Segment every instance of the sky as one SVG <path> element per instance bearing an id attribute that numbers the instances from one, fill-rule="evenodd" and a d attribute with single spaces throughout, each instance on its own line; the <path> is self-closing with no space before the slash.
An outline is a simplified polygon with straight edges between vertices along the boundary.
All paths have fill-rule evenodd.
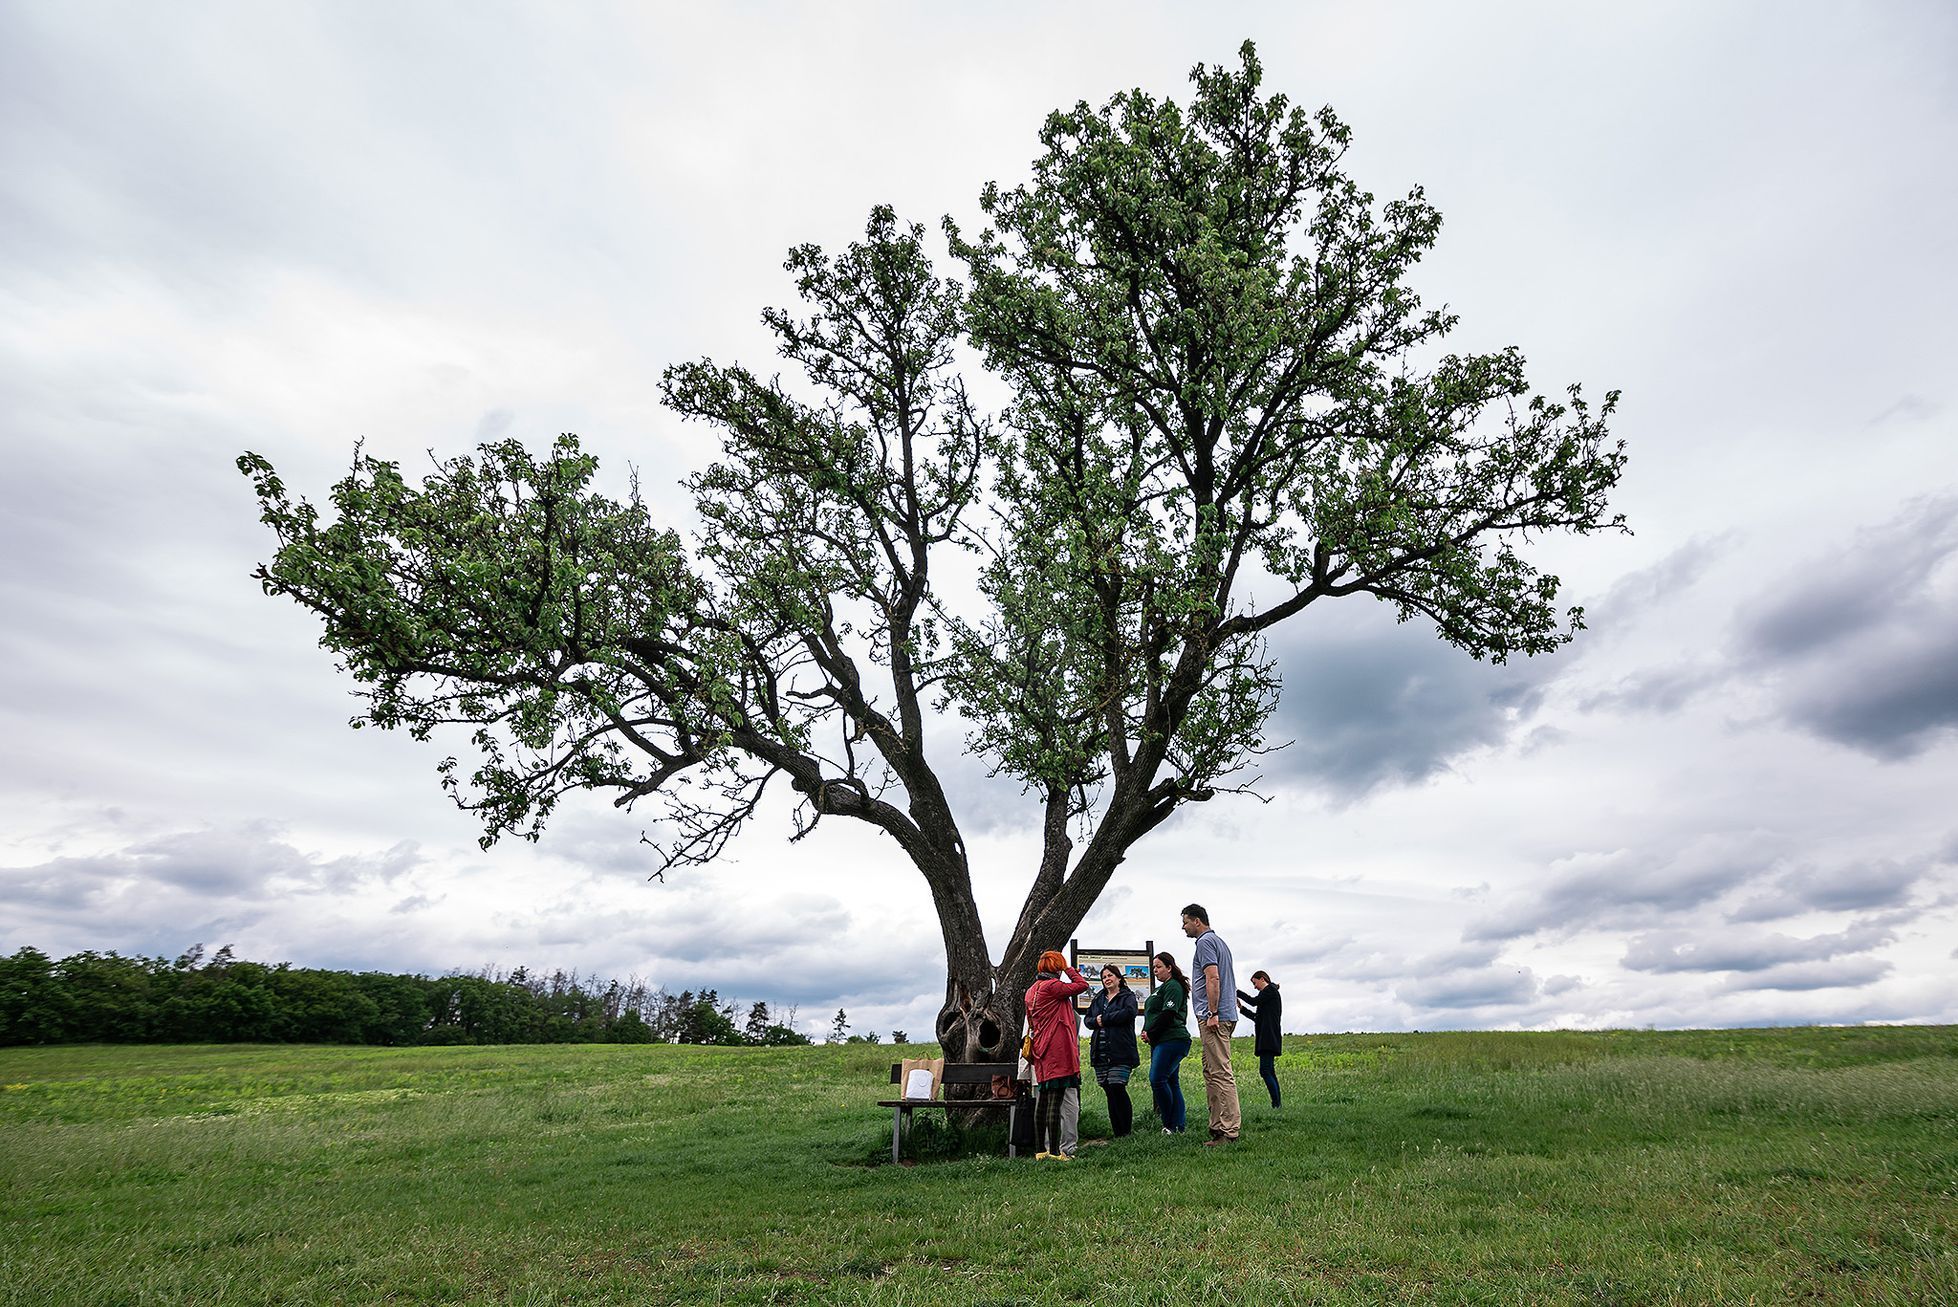
<path id="1" fill-rule="evenodd" d="M 1446 222 L 1413 287 L 1459 314 L 1458 348 L 1521 347 L 1538 390 L 1624 391 L 1614 426 L 1632 460 L 1616 500 L 1633 533 L 1535 545 L 1590 628 L 1557 655 L 1489 667 L 1360 598 L 1318 607 L 1278 632 L 1285 750 L 1266 760 L 1263 795 L 1190 806 L 1134 850 L 1079 933 L 1083 947 L 1176 947 L 1180 906 L 1202 901 L 1239 962 L 1281 982 L 1288 1031 L 1958 1021 L 1958 241 L 1958 10 L 1938 3 L 1083 5 L 168 5 L 0 0 L 0 948 L 177 955 L 197 942 L 263 961 L 400 972 L 556 967 L 765 1001 L 817 1034 L 841 1006 L 856 1032 L 929 1032 L 943 987 L 943 953 L 924 884 L 887 843 L 835 821 L 793 845 L 786 811 L 766 813 L 721 863 L 652 879 L 646 816 L 567 803 L 538 844 L 476 845 L 477 826 L 439 791 L 436 762 L 467 744 L 347 729 L 356 706 L 307 616 L 250 580 L 272 547 L 235 457 L 263 452 L 294 490 L 317 497 L 364 447 L 417 468 L 490 439 L 578 433 L 617 486 L 636 468 L 656 514 L 685 525 L 679 479 L 714 457 L 711 435 L 660 408 L 660 369 L 696 357 L 772 366 L 761 309 L 794 302 L 781 259 L 794 243 L 841 247 L 881 202 L 934 231 L 944 214 L 976 228 L 981 185 L 1025 178 L 1046 112 L 1134 88 L 1185 99 L 1189 69 L 1257 40 L 1268 87 L 1351 125 L 1350 173 L 1384 201 L 1420 184 Z M 995 950 L 1037 859 L 1033 808 L 1014 788 L 948 762 Z"/>

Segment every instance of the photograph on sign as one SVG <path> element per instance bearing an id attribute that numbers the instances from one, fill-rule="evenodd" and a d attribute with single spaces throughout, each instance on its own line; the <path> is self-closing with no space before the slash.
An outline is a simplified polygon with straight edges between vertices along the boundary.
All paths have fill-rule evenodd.
<path id="1" fill-rule="evenodd" d="M 1077 949 L 1075 957 L 1075 966 L 1091 987 L 1077 998 L 1077 1009 L 1084 1011 L 1091 1005 L 1095 995 L 1102 992 L 1101 970 L 1105 966 L 1113 965 L 1140 1002 L 1153 990 L 1154 982 L 1147 950 Z"/>

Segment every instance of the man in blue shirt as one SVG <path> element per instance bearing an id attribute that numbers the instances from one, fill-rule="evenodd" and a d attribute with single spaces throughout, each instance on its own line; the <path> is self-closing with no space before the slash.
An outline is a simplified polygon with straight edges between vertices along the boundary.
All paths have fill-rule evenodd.
<path id="1" fill-rule="evenodd" d="M 1205 1147 L 1237 1141 L 1242 1123 L 1231 1058 L 1232 1033 L 1239 1017 L 1233 961 L 1229 947 L 1210 926 L 1206 908 L 1193 902 L 1182 909 L 1182 928 L 1196 943 L 1192 969 L 1192 1007 L 1200 1033 L 1202 1062 L 1210 1135 Z"/>

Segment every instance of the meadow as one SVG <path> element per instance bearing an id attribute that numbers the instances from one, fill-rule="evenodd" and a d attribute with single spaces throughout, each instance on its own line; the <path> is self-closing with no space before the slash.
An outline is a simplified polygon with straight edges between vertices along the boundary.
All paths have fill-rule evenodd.
<path id="1" fill-rule="evenodd" d="M 1958 1302 L 1958 1027 L 1294 1036 L 1280 1065 L 1286 1105 L 1273 1113 L 1239 1040 L 1245 1139 L 1225 1150 L 1160 1135 L 1144 1110 L 1135 1137 L 1087 1147 L 1075 1163 L 1015 1161 L 982 1150 L 999 1139 L 922 1128 L 916 1164 L 889 1165 L 886 1068 L 902 1050 L 862 1045 L 778 1049 L 595 1045 L 394 1049 L 308 1046 L 82 1046 L 0 1050 L 0 1304 L 767 1303 L 965 1304 Z M 1084 1093 L 1083 1136 L 1106 1134 L 1099 1090 Z M 1184 1084 L 1200 1127 L 1202 1087 L 1191 1058 Z"/>

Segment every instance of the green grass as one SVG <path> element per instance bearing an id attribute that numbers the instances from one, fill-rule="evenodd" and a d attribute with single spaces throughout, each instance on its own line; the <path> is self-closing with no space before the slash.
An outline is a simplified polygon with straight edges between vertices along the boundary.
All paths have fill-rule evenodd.
<path id="1" fill-rule="evenodd" d="M 1061 1164 L 964 1155 L 947 1131 L 922 1130 L 923 1164 L 888 1166 L 887 1045 L 765 1049 L 592 1046 L 388 1050 L 308 1047 L 96 1047 L 0 1050 L 0 1304 L 578 1303 L 1377 1303 L 1958 1302 L 1958 1029 L 1921 1027 L 1656 1033 L 1429 1034 L 1293 1038 L 1280 1065 L 1287 1105 L 1274 1115 L 1241 1040 L 1245 1139 L 1233 1149 L 1201 1149 L 1202 1091 L 1193 1056 L 1185 1080 L 1197 1131 L 1175 1140 L 1142 1133 Z M 1084 1094 L 1083 1135 L 1106 1133 L 1098 1089 Z"/>

